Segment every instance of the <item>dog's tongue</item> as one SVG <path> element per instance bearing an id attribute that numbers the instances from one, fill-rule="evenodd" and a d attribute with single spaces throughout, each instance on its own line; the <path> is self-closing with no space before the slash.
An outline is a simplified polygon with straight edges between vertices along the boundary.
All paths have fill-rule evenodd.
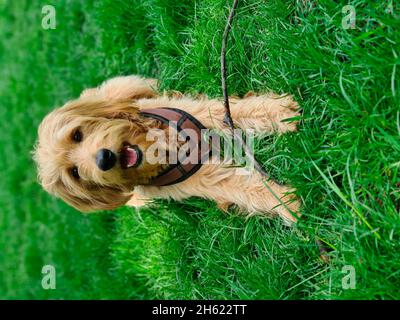
<path id="1" fill-rule="evenodd" d="M 125 166 L 128 168 L 133 166 L 137 163 L 138 157 L 137 153 L 135 149 L 129 147 L 125 147 L 124 150 Z"/>

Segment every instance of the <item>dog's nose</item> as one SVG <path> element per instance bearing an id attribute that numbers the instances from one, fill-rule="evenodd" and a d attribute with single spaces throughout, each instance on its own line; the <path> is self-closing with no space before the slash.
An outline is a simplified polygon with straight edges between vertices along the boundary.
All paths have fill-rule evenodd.
<path id="1" fill-rule="evenodd" d="M 99 169 L 106 171 L 112 168 L 115 164 L 117 159 L 116 160 L 116 156 L 111 150 L 105 149 L 100 149 L 96 154 L 96 163 Z"/>

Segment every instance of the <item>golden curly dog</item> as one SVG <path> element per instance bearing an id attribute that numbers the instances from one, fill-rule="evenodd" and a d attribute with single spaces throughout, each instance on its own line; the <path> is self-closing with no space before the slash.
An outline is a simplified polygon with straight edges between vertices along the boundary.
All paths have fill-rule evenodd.
<path id="1" fill-rule="evenodd" d="M 159 95 L 155 89 L 157 81 L 153 79 L 144 79 L 137 76 L 126 76 L 110 79 L 98 87 L 84 90 L 79 98 L 70 102 L 48 114 L 38 128 L 38 141 L 34 153 L 34 158 L 37 164 L 39 180 L 46 191 L 62 199 L 82 212 L 113 209 L 123 205 L 141 206 L 155 198 L 170 198 L 178 200 L 196 196 L 214 200 L 222 210 L 226 210 L 231 205 L 235 205 L 248 215 L 261 214 L 272 216 L 280 215 L 288 224 L 296 220 L 300 203 L 289 186 L 282 186 L 270 180 L 266 181 L 255 169 L 246 175 L 238 173 L 239 168 L 217 163 L 204 164 L 194 175 L 179 183 L 167 186 L 158 186 L 148 185 L 149 181 L 166 169 L 166 164 L 155 164 L 144 156 L 139 162 L 137 151 L 143 154 L 152 142 L 145 139 L 148 129 L 161 127 L 159 122 L 153 119 L 143 117 L 140 112 L 142 109 L 171 107 L 180 109 L 192 115 L 207 128 L 224 129 L 224 107 L 222 101 L 205 97 L 195 98 L 179 94 L 167 95 Z M 249 94 L 242 99 L 231 97 L 230 101 L 232 117 L 236 126 L 241 129 L 254 129 L 256 133 L 283 133 L 296 130 L 296 122 L 281 122 L 285 119 L 298 116 L 298 105 L 290 96 L 273 94 L 261 95 Z"/>

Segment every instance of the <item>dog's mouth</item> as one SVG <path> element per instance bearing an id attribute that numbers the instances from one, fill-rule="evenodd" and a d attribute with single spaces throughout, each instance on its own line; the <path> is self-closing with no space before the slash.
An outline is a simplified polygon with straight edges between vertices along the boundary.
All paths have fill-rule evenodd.
<path id="1" fill-rule="evenodd" d="M 139 166 L 142 160 L 142 153 L 139 147 L 135 145 L 133 146 L 129 144 L 124 144 L 119 154 L 120 156 L 120 162 L 121 168 L 126 169 Z"/>

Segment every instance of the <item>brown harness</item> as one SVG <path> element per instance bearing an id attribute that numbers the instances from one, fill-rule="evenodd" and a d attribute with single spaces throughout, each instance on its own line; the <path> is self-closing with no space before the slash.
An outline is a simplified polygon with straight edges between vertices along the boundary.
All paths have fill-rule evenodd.
<path id="1" fill-rule="evenodd" d="M 178 135 L 185 134 L 185 130 L 189 129 L 194 131 L 197 137 L 197 141 L 194 141 L 194 146 L 186 156 L 189 157 L 192 153 L 197 153 L 197 163 L 182 163 L 182 159 L 178 159 L 177 163 L 172 165 L 165 171 L 150 181 L 149 185 L 156 186 L 166 186 L 182 182 L 190 177 L 198 171 L 210 153 L 211 149 L 210 147 L 206 148 L 206 152 L 202 151 L 201 144 L 206 142 L 202 134 L 201 130 L 206 128 L 201 122 L 188 113 L 182 110 L 174 108 L 156 108 L 152 109 L 145 109 L 141 110 L 141 115 L 157 120 L 166 125 L 171 126 L 176 130 Z"/>

